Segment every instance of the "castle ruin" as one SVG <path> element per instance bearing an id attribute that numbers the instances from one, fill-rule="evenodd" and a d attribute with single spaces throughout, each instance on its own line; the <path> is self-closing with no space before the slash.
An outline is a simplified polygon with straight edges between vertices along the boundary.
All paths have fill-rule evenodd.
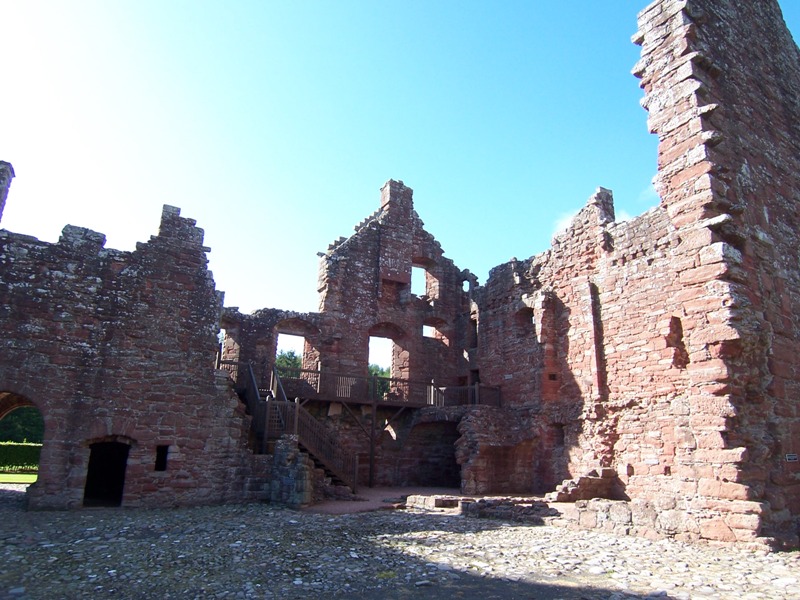
<path id="1" fill-rule="evenodd" d="M 45 418 L 45 435 L 38 482 L 28 490 L 30 508 L 72 508 L 84 505 L 167 506 L 269 499 L 291 503 L 313 502 L 323 480 L 349 485 L 447 485 L 469 494 L 543 494 L 556 505 L 576 504 L 579 525 L 657 537 L 797 547 L 800 522 L 800 283 L 798 203 L 800 198 L 800 57 L 775 0 L 657 0 L 641 12 L 635 41 L 643 50 L 633 73 L 641 80 L 650 131 L 658 135 L 657 207 L 628 222 L 615 222 L 612 193 L 600 187 L 547 252 L 494 267 L 484 285 L 447 258 L 414 209 L 411 189 L 396 180 L 384 184 L 378 210 L 320 255 L 318 313 L 263 309 L 249 315 L 224 307 L 208 269 L 202 230 L 173 207 L 164 207 L 159 234 L 129 253 L 104 248 L 104 235 L 69 224 L 56 244 L 0 229 L 0 418 L 17 407 L 35 405 Z M 283 373 L 273 368 L 278 334 L 303 336 L 302 368 Z M 368 348 L 372 336 L 393 341 L 391 377 L 369 377 Z M 14 173 L 9 163 L 0 163 L 0 218 Z M 411 292 L 412 272 L 425 274 L 425 293 Z M 226 331 L 220 354 L 216 335 Z"/>

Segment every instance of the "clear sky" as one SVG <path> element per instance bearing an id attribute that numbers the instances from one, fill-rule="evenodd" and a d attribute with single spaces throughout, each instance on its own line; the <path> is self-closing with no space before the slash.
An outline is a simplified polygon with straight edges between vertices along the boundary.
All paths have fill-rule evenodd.
<path id="1" fill-rule="evenodd" d="M 351 236 L 354 226 L 379 207 L 379 189 L 388 178 L 400 179 L 415 190 L 415 209 L 454 262 L 486 281 L 489 269 L 515 256 L 523 259 L 546 249 L 559 220 L 581 208 L 598 185 L 614 190 L 618 217 L 639 214 L 658 202 L 650 184 L 656 169 L 656 137 L 648 133 L 637 80 L 629 73 L 640 52 L 629 40 L 636 29 L 636 13 L 647 3 L 631 0 L 576 1 L 370 0 L 238 1 L 204 0 L 0 0 L 0 55 L 2 59 L 0 159 L 13 163 L 16 173 L 0 227 L 55 242 L 66 223 L 106 233 L 107 247 L 130 250 L 157 232 L 163 203 L 177 206 L 204 229 L 217 288 L 226 293 L 225 303 L 247 312 L 264 307 L 316 311 L 317 254 L 340 236 Z M 789 27 L 800 32 L 800 1 L 781 1 Z"/>

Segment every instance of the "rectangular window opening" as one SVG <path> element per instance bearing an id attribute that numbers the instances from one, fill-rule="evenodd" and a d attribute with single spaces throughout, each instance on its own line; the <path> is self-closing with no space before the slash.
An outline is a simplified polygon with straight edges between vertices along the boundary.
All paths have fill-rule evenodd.
<path id="1" fill-rule="evenodd" d="M 419 297 L 426 296 L 428 291 L 427 282 L 427 272 L 425 268 L 412 264 L 411 293 Z"/>
<path id="2" fill-rule="evenodd" d="M 158 445 L 156 449 L 155 471 L 166 471 L 167 467 L 167 461 L 169 449 L 169 445 Z"/>

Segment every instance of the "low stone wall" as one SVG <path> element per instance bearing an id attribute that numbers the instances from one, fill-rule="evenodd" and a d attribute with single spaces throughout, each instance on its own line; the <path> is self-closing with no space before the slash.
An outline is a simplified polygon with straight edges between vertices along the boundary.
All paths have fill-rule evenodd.
<path id="1" fill-rule="evenodd" d="M 461 512 L 466 516 L 478 518 L 490 518 L 507 520 L 539 525 L 545 524 L 548 518 L 556 517 L 560 514 L 545 502 L 530 499 L 504 498 L 468 500 L 461 502 Z"/>
<path id="2" fill-rule="evenodd" d="M 739 528 L 721 516 L 717 518 L 707 511 L 702 519 L 684 509 L 661 507 L 650 501 L 640 500 L 627 501 L 602 499 L 580 500 L 573 502 L 548 502 L 540 498 L 522 497 L 492 497 L 482 498 L 458 496 L 409 496 L 406 502 L 408 508 L 454 512 L 468 517 L 498 519 L 540 525 L 552 525 L 575 529 L 597 530 L 618 535 L 629 535 L 653 539 L 669 538 L 690 543 L 703 542 L 722 544 L 734 544 L 746 548 L 762 550 L 778 547 L 775 539 L 753 535 L 752 522 L 758 515 L 747 513 L 751 503 L 741 503 L 741 512 L 737 514 L 744 527 Z M 737 506 L 727 506 L 726 514 L 736 510 Z"/>
<path id="3" fill-rule="evenodd" d="M 680 541 L 734 544 L 755 549 L 762 549 L 779 546 L 779 542 L 772 537 L 757 537 L 759 515 L 752 513 L 752 502 L 726 503 L 725 507 L 708 507 L 700 511 L 672 506 L 660 506 L 655 502 L 644 500 L 620 501 L 601 499 L 577 501 L 573 503 L 549 503 L 550 507 L 558 511 L 561 515 L 553 520 L 551 524 L 583 529 L 596 529 L 621 535 L 631 535 L 653 539 L 672 538 Z"/>

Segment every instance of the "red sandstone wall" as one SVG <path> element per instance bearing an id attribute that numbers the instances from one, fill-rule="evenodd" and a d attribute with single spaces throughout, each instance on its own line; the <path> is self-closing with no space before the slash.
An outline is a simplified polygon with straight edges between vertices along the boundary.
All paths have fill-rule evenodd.
<path id="1" fill-rule="evenodd" d="M 660 0 L 641 12 L 635 41 L 642 45 L 642 58 L 633 71 L 642 81 L 650 129 L 659 136 L 657 185 L 662 205 L 629 222 L 615 223 L 611 193 L 600 188 L 547 253 L 495 267 L 485 286 L 464 293 L 461 282 L 474 279 L 446 258 L 413 209 L 412 192 L 399 181 L 383 187 L 380 209 L 325 252 L 319 269 L 320 313 L 308 314 L 266 310 L 247 316 L 227 311 L 225 356 L 267 365 L 274 355 L 277 332 L 305 336 L 304 366 L 365 375 L 369 335 L 383 335 L 396 340 L 393 375 L 450 386 L 475 380 L 502 387 L 505 407 L 399 415 L 374 450 L 375 483 L 429 482 L 437 471 L 459 465 L 464 492 L 548 491 L 562 479 L 607 466 L 618 474 L 618 490 L 653 515 L 650 534 L 744 542 L 771 535 L 796 546 L 800 501 L 800 463 L 787 461 L 800 439 L 800 359 L 796 353 L 800 307 L 798 243 L 800 59 L 774 0 L 746 3 L 729 0 Z M 124 504 L 199 503 L 233 498 L 250 472 L 240 406 L 212 370 L 219 302 L 206 267 L 201 230 L 168 208 L 160 235 L 128 254 L 104 249 L 101 235 L 69 226 L 58 245 L 0 231 L 0 340 L 0 390 L 26 398 L 42 408 L 47 426 L 41 478 L 31 497 L 36 506 L 70 506 L 80 502 L 90 442 L 116 436 L 132 444 Z M 362 483 L 369 475 L 370 406 L 353 413 L 322 403 L 309 408 L 338 431 L 343 446 L 361 455 Z M 428 295 L 418 298 L 409 292 L 412 264 L 428 269 Z M 174 447 L 167 474 L 151 471 L 156 445 Z M 381 430 L 393 412 L 382 408 L 374 419 Z M 436 326 L 437 338 L 423 338 L 422 325 Z M 471 332 L 470 315 L 478 322 L 477 348 Z"/>
<path id="2" fill-rule="evenodd" d="M 641 12 L 636 42 L 642 44 L 642 59 L 634 71 L 642 79 L 651 130 L 660 136 L 658 184 L 661 206 L 628 223 L 614 223 L 610 199 L 601 189 L 546 254 L 497 267 L 476 295 L 480 327 L 479 362 L 484 383 L 502 385 L 506 401 L 533 409 L 535 415 L 527 425 L 539 440 L 538 455 L 550 456 L 554 449 L 546 428 L 563 427 L 564 457 L 533 463 L 540 483 L 558 477 L 542 468 L 548 464 L 562 476 L 575 476 L 601 465 L 615 468 L 628 496 L 654 502 L 663 534 L 746 542 L 760 535 L 781 537 L 794 545 L 800 493 L 797 464 L 786 462 L 784 454 L 796 452 L 798 364 L 797 346 L 798 271 L 797 267 L 798 129 L 798 51 L 784 26 L 776 2 L 682 2 L 663 0 Z"/>
<path id="3" fill-rule="evenodd" d="M 130 253 L 105 249 L 102 234 L 68 225 L 56 245 L 0 230 L 0 385 L 0 389 L 27 398 L 42 411 L 46 426 L 38 483 L 28 492 L 32 508 L 68 508 L 82 503 L 91 442 L 117 440 L 130 445 L 122 504 L 128 506 L 165 506 L 241 500 L 249 459 L 246 447 L 246 418 L 225 379 L 216 376 L 214 364 L 221 298 L 215 290 L 202 243 L 203 234 L 190 219 L 180 218 L 178 209 L 165 207 L 159 234 Z M 166 471 L 154 471 L 156 446 L 169 445 Z"/>
<path id="4" fill-rule="evenodd" d="M 688 339 L 690 358 L 699 363 L 694 372 L 689 367 L 690 387 L 687 410 L 698 442 L 693 458 L 702 464 L 696 468 L 698 508 L 710 509 L 715 497 L 735 502 L 745 499 L 757 504 L 746 514 L 727 515 L 715 524 L 720 538 L 744 537 L 740 530 L 760 516 L 762 534 L 780 537 L 796 545 L 800 512 L 800 468 L 786 460 L 798 438 L 797 390 L 800 362 L 796 351 L 800 277 L 797 260 L 800 141 L 800 54 L 783 22 L 776 1 L 746 3 L 731 1 L 690 3 L 681 11 L 675 3 L 664 3 L 639 17 L 644 60 L 636 67 L 647 95 L 651 127 L 660 137 L 658 182 L 664 205 L 676 227 L 704 224 L 692 267 L 681 273 L 681 282 L 687 289 L 681 300 L 688 315 L 701 325 Z"/>
<path id="5" fill-rule="evenodd" d="M 337 240 L 321 258 L 319 275 L 320 313 L 303 314 L 265 308 L 247 316 L 233 309 L 226 310 L 221 323 L 227 334 L 223 358 L 253 362 L 264 384 L 268 381 L 268 368 L 275 355 L 277 335 L 283 332 L 305 337 L 304 368 L 315 370 L 320 366 L 327 373 L 367 376 L 369 336 L 391 337 L 395 344 L 391 376 L 424 383 L 434 381 L 441 386 L 466 384 L 470 364 L 464 357 L 467 334 L 469 300 L 462 283 L 475 277 L 461 271 L 444 254 L 439 244 L 427 230 L 413 208 L 412 190 L 400 182 L 388 181 L 381 191 L 381 208 L 358 225 L 353 236 Z M 372 405 L 344 407 L 326 402 L 309 402 L 305 407 L 337 434 L 341 447 L 359 456 L 360 484 L 399 485 L 436 481 L 436 465 L 455 466 L 455 449 L 452 438 L 455 424 L 447 434 L 447 442 L 412 431 L 413 414 L 396 415 L 398 409 L 378 408 L 375 416 L 376 444 L 370 453 L 370 432 L 372 428 Z M 425 268 L 427 279 L 427 294 L 418 296 L 411 292 L 412 265 Z M 380 433 L 389 419 L 397 430 L 394 439 L 388 432 Z M 423 325 L 435 327 L 435 337 L 423 336 Z M 440 485 L 452 485 L 453 473 L 442 476 Z M 446 425 L 425 425 L 433 431 Z"/>
<path id="6" fill-rule="evenodd" d="M 358 226 L 355 235 L 333 244 L 321 259 L 319 280 L 320 312 L 325 315 L 321 328 L 323 338 L 336 340 L 330 349 L 322 351 L 321 359 L 324 367 L 335 371 L 366 375 L 369 336 L 374 335 L 393 338 L 399 350 L 395 355 L 392 374 L 416 381 L 429 381 L 434 378 L 440 385 L 453 385 L 466 375 L 467 365 L 463 358 L 463 330 L 460 326 L 467 309 L 467 296 L 461 285 L 467 276 L 445 257 L 439 243 L 424 229 L 424 225 L 413 209 L 412 191 L 400 182 L 390 181 L 382 189 L 382 209 Z M 410 293 L 412 265 L 423 266 L 428 272 L 428 295 L 422 298 Z M 440 333 L 436 339 L 423 337 L 423 325 L 435 326 Z"/>

